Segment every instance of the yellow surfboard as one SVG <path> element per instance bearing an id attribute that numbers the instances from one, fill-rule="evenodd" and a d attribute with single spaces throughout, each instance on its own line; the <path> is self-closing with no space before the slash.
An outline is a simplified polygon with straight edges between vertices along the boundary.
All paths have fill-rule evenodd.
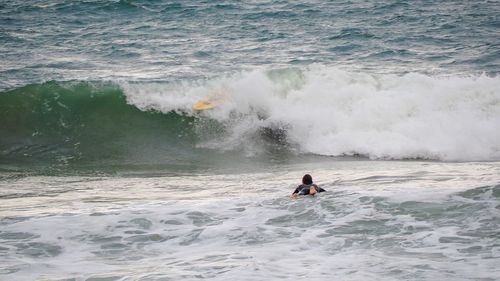
<path id="1" fill-rule="evenodd" d="M 213 94 L 197 102 L 193 105 L 193 109 L 196 111 L 203 111 L 207 110 L 212 109 L 224 103 L 228 98 L 228 94 L 224 91 L 220 91 L 220 92 L 213 93 Z"/>
<path id="2" fill-rule="evenodd" d="M 218 104 L 217 102 L 208 100 L 200 100 L 193 105 L 193 109 L 197 111 L 202 111 L 206 110 L 211 109 L 217 106 Z"/>

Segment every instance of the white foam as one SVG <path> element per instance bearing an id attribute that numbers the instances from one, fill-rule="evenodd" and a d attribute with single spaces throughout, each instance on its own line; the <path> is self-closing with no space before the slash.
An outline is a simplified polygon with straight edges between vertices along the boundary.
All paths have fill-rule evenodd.
<path id="1" fill-rule="evenodd" d="M 449 160 L 500 160 L 500 78 L 485 76 L 461 76 L 434 77 L 413 73 L 400 76 L 386 74 L 382 75 L 348 72 L 336 68 L 321 66 L 312 66 L 304 70 L 284 70 L 276 71 L 256 70 L 202 83 L 185 83 L 181 85 L 143 84 L 125 84 L 123 88 L 129 102 L 142 109 L 153 109 L 165 112 L 173 111 L 195 114 L 191 107 L 199 99 L 221 91 L 228 92 L 230 97 L 224 105 L 203 115 L 220 121 L 231 122 L 236 129 L 230 142 L 240 142 L 246 131 L 254 131 L 258 128 L 268 126 L 287 125 L 288 140 L 298 145 L 302 152 L 336 156 L 360 154 L 376 159 L 392 159 L 419 158 Z M 232 147 L 226 143 L 221 147 Z M 237 126 L 239 121 L 245 126 Z"/>
<path id="2" fill-rule="evenodd" d="M 300 180 L 305 167 L 294 169 L 285 166 L 278 172 L 207 175 L 184 175 L 176 177 L 110 177 L 94 178 L 70 177 L 23 177 L 0 182 L 0 188 L 4 196 L 0 210 L 1 223 L 0 274 L 3 280 L 57 280 L 70 277 L 80 280 L 104 278 L 122 280 L 157 279 L 196 280 L 202 277 L 218 280 L 238 280 L 287 279 L 291 276 L 316 280 L 329 280 L 332 275 L 342 280 L 402 280 L 410 272 L 420 280 L 440 280 L 446 277 L 456 280 L 498 279 L 495 232 L 498 200 L 492 193 L 500 178 L 500 163 L 451 163 L 404 161 L 331 161 L 332 168 L 312 169 L 315 181 L 328 191 L 317 196 L 290 200 L 289 195 Z M 341 179 L 336 184 L 326 184 L 333 179 Z M 455 180 L 442 181 L 445 176 Z M 20 196 L 19 192 L 25 193 L 33 196 Z"/>

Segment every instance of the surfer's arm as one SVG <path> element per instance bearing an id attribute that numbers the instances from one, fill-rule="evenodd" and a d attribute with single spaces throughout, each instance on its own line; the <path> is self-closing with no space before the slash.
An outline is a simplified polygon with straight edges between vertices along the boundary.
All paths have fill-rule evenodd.
<path id="1" fill-rule="evenodd" d="M 324 190 L 324 189 L 320 187 L 315 184 L 311 185 L 316 189 L 317 192 L 324 192 L 327 190 Z"/>

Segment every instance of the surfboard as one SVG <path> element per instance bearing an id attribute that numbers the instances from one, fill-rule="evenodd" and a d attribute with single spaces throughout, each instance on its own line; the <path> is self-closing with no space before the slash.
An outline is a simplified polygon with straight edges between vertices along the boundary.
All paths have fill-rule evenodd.
<path id="1" fill-rule="evenodd" d="M 228 98 L 228 94 L 226 92 L 220 91 L 222 92 L 217 92 L 212 94 L 201 100 L 200 100 L 193 105 L 193 109 L 196 111 L 203 111 L 215 108 L 225 102 Z"/>
<path id="2" fill-rule="evenodd" d="M 193 105 L 193 109 L 197 111 L 202 111 L 214 108 L 220 103 L 218 103 L 214 101 L 206 100 L 200 100 Z"/>

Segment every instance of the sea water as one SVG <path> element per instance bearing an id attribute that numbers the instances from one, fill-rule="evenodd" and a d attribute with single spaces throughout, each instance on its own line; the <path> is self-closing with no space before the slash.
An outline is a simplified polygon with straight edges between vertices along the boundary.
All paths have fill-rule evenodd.
<path id="1" fill-rule="evenodd" d="M 500 165 L 496 163 L 449 163 L 410 161 L 340 161 L 281 167 L 265 172 L 192 175 L 169 177 L 58 177 L 36 176 L 4 179 L 1 184 L 2 192 L 1 249 L 2 275 L 5 280 L 192 280 L 201 279 L 228 280 L 299 279 L 340 280 L 496 280 L 498 276 L 500 209 Z M 291 200 L 288 196 L 304 170 L 315 172 L 316 182 L 328 191 L 317 196 Z"/>
<path id="2" fill-rule="evenodd" d="M 500 3 L 496 1 L 363 1 L 306 1 L 297 4 L 284 1 L 11 1 L 0 2 L 0 280 L 364 280 L 498 280 L 500 276 L 500 59 Z M 327 192 L 292 200 L 289 196 L 306 172 Z M 211 96 L 223 96 L 224 102 L 212 111 L 196 112 L 192 105 Z"/>

